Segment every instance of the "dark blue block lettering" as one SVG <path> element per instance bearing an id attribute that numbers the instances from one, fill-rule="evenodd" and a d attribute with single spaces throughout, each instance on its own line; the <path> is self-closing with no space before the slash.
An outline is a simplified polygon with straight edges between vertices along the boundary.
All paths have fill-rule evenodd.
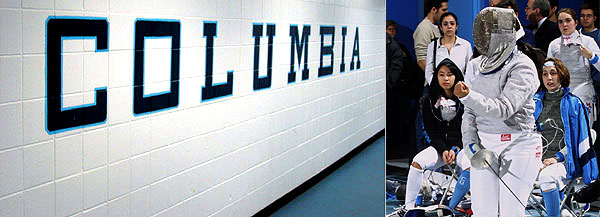
<path id="1" fill-rule="evenodd" d="M 359 30 L 357 26 L 355 36 L 353 49 L 352 53 L 352 57 L 350 65 L 350 70 L 359 69 L 360 69 L 360 65 L 359 46 Z M 357 57 L 356 68 L 355 66 L 354 57 L 356 56 Z"/>
<path id="2" fill-rule="evenodd" d="M 202 100 L 207 100 L 215 98 L 232 94 L 233 86 L 233 71 L 227 71 L 227 82 L 223 84 L 213 85 L 213 66 L 214 44 L 214 38 L 217 34 L 217 22 L 204 22 L 203 34 L 206 39 L 206 58 L 205 81 L 205 85 L 202 89 Z"/>
<path id="3" fill-rule="evenodd" d="M 52 134 L 85 126 L 105 122 L 107 117 L 107 94 L 106 87 L 95 88 L 95 102 L 92 104 L 72 107 L 70 108 L 63 108 L 62 103 L 62 44 L 63 40 L 78 39 L 95 39 L 96 43 L 96 52 L 108 50 L 108 23 L 106 18 L 61 18 L 51 17 L 47 20 L 46 27 L 47 34 L 46 43 L 47 48 L 46 59 L 46 126 L 48 133 Z"/>
<path id="4" fill-rule="evenodd" d="M 344 26 L 342 28 L 342 43 L 341 60 L 340 69 L 340 73 L 345 72 L 345 57 L 344 59 L 345 53 L 345 40 L 347 32 L 347 28 L 348 27 Z"/>
<path id="5" fill-rule="evenodd" d="M 301 40 L 299 37 L 298 30 L 298 25 L 290 25 L 291 48 L 291 52 L 290 71 L 288 75 L 288 83 L 296 82 L 296 72 L 294 68 L 294 57 L 295 55 L 294 50 L 298 51 L 297 52 L 299 68 L 301 68 L 300 63 L 301 65 L 301 60 L 304 49 L 304 67 L 302 70 L 302 80 L 307 80 L 309 76 L 309 71 L 307 63 L 308 57 L 308 37 L 310 34 L 310 25 L 304 25 L 303 27 Z"/>
<path id="6" fill-rule="evenodd" d="M 176 107 L 178 105 L 179 93 L 180 39 L 180 21 L 141 20 L 136 20 L 135 25 L 135 41 L 134 64 L 134 113 L 135 115 Z M 144 54 L 145 50 L 144 46 L 146 38 L 151 38 L 154 37 L 171 37 L 171 46 L 170 91 L 166 93 L 154 94 L 148 96 L 144 96 Z"/>
<path id="7" fill-rule="evenodd" d="M 333 65 L 334 55 L 333 51 L 334 43 L 334 37 L 335 27 L 333 26 L 321 26 L 320 29 L 321 41 L 321 45 L 320 64 L 318 74 L 319 77 L 329 75 L 331 75 L 333 71 Z M 327 46 L 324 45 L 324 39 L 325 35 L 331 35 L 331 45 Z M 330 56 L 331 61 L 329 65 L 327 66 L 323 66 L 323 57 L 326 56 Z"/>
<path id="8" fill-rule="evenodd" d="M 271 87 L 272 73 L 272 65 L 273 43 L 273 37 L 275 34 L 275 24 L 267 24 L 268 47 L 267 68 L 267 76 L 262 78 L 259 77 L 259 68 L 260 46 L 260 39 L 263 34 L 263 24 L 262 23 L 258 24 L 253 24 L 253 37 L 255 38 L 254 57 L 254 70 L 253 89 L 257 90 Z"/>

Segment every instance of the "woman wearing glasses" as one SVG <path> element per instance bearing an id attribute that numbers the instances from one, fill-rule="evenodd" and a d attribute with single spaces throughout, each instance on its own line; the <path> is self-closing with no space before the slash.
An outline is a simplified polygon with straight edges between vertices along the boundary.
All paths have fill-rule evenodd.
<path id="1" fill-rule="evenodd" d="M 596 13 L 597 15 L 597 9 L 592 6 L 593 5 L 587 4 L 583 4 L 580 8 L 580 22 L 582 27 L 580 31 L 581 31 L 582 34 L 592 37 L 596 42 L 596 44 L 600 44 L 600 34 L 599 36 L 600 31 L 595 27 L 595 23 L 597 18 Z"/>

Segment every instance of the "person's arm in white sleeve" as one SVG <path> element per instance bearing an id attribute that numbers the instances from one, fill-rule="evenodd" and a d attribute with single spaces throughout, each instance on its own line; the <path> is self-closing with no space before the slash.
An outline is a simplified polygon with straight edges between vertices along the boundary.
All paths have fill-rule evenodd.
<path id="1" fill-rule="evenodd" d="M 554 54 L 554 50 L 553 46 L 554 44 L 553 42 L 555 41 L 553 41 L 549 44 L 548 48 L 547 55 L 546 55 L 548 58 L 556 56 Z"/>
<path id="2" fill-rule="evenodd" d="M 473 111 L 469 107 L 465 106 L 464 113 L 462 117 L 461 129 L 462 135 L 463 149 L 465 149 L 470 144 L 477 143 L 475 144 L 479 143 L 479 138 L 477 132 L 477 128 L 475 120 L 475 115 Z"/>
<path id="3" fill-rule="evenodd" d="M 434 70 L 433 63 L 432 65 L 433 57 L 434 42 L 432 42 L 428 45 L 427 50 L 427 52 L 425 70 L 425 78 L 428 84 L 431 84 L 432 79 Z"/>
<path id="4" fill-rule="evenodd" d="M 586 38 L 591 40 L 585 40 L 585 44 L 584 46 L 588 48 L 592 53 L 592 57 L 591 59 L 587 59 L 589 60 L 591 65 L 592 65 L 598 70 L 600 70 L 600 63 L 599 59 L 600 55 L 600 49 L 593 39 L 594 38 Z"/>
<path id="5" fill-rule="evenodd" d="M 473 110 L 475 114 L 502 120 L 506 120 L 523 107 L 531 98 L 539 86 L 539 81 L 537 76 L 537 72 L 533 63 L 529 64 L 522 63 L 524 64 L 516 64 L 512 69 L 511 75 L 507 79 L 506 83 L 498 98 L 489 98 L 475 91 L 471 90 L 468 95 L 460 99 L 466 106 Z"/>
<path id="6" fill-rule="evenodd" d="M 467 54 L 465 62 L 468 64 L 465 64 L 465 68 L 464 70 L 466 70 L 467 66 L 471 59 L 473 55 L 473 52 L 471 48 L 471 44 L 467 42 Z M 465 71 L 463 71 L 464 74 Z"/>
<path id="7" fill-rule="evenodd" d="M 474 61 L 472 60 L 468 62 L 467 62 L 466 66 L 466 70 L 464 76 L 464 81 L 467 86 L 471 87 L 473 79 L 474 79 L 474 71 L 473 67 Z"/>

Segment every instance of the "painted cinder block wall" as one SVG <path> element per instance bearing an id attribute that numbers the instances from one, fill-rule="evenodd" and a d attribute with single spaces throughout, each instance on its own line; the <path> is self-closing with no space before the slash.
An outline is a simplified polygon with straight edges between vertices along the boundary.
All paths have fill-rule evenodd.
<path id="1" fill-rule="evenodd" d="M 308 179 L 384 128 L 385 89 L 384 0 L 152 0 L 0 0 L 0 216 L 250 216 Z M 107 48 L 96 47 L 102 37 L 64 37 L 60 40 L 62 52 L 59 71 L 49 61 L 50 34 L 66 34 L 50 27 L 53 19 L 98 20 L 107 24 Z M 146 37 L 144 43 L 142 85 L 134 85 L 136 21 L 174 21 L 179 27 L 179 49 L 172 49 L 173 37 Z M 72 109 L 102 106 L 95 90 L 106 91 L 105 119 L 90 124 L 76 125 L 58 130 L 49 126 L 67 120 L 48 113 L 56 104 L 62 113 Z M 308 79 L 302 79 L 296 52 L 294 82 L 289 82 L 291 46 L 290 26 L 298 26 L 300 36 L 305 25 L 311 25 L 308 41 Z M 267 24 L 276 26 L 273 38 L 271 85 L 254 90 L 254 48 L 253 25 L 263 25 L 263 31 L 259 41 L 259 78 L 267 78 L 268 41 Z M 134 113 L 134 89 L 142 87 L 144 97 L 179 92 L 169 107 L 150 112 Z M 323 55 L 323 67 L 328 67 L 333 57 L 332 74 L 318 76 L 321 59 L 321 27 L 333 27 L 333 55 Z M 226 84 L 228 71 L 233 71 L 232 93 L 203 100 L 202 88 Z M 207 24 L 215 23 L 212 83 L 207 84 Z M 171 82 L 171 52 L 179 51 L 179 78 Z M 332 34 L 323 36 L 325 50 L 332 45 Z M 359 51 L 354 58 L 354 69 L 350 70 L 354 50 Z M 344 39 L 341 31 L 345 26 L 347 31 Z M 173 82 L 178 84 L 177 90 L 173 90 Z M 342 57 L 346 67 L 341 70 Z"/>

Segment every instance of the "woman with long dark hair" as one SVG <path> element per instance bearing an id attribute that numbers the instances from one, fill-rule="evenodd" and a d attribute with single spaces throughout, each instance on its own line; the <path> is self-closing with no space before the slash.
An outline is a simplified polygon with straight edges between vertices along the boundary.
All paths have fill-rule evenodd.
<path id="1" fill-rule="evenodd" d="M 424 128 L 428 136 L 429 147 L 423 150 L 415 156 L 409 170 L 406 191 L 405 208 L 410 209 L 415 207 L 415 202 L 422 183 L 424 170 L 433 170 L 445 165 L 450 165 L 455 159 L 459 167 L 465 169 L 470 167 L 468 159 L 461 157 L 464 155 L 457 153 L 462 144 L 461 125 L 464 108 L 457 97 L 453 95 L 453 90 L 456 83 L 464 80 L 463 74 L 452 60 L 446 58 L 439 63 L 432 77 L 432 82 L 429 88 L 429 96 L 423 103 L 423 116 Z M 468 180 L 460 185 L 458 182 L 451 200 L 449 208 L 455 208 L 458 203 L 468 190 L 469 186 L 468 178 L 469 174 L 467 169 L 461 176 Z"/>
<path id="2" fill-rule="evenodd" d="M 430 85 L 432 82 L 432 77 L 434 70 L 441 61 L 447 58 L 453 61 L 463 75 L 466 71 L 468 62 L 473 54 L 471 44 L 466 40 L 461 38 L 456 35 L 458 27 L 458 18 L 453 12 L 446 12 L 441 15 L 438 27 L 442 37 L 430 43 L 427 48 L 427 55 L 425 73 L 426 80 Z"/>

